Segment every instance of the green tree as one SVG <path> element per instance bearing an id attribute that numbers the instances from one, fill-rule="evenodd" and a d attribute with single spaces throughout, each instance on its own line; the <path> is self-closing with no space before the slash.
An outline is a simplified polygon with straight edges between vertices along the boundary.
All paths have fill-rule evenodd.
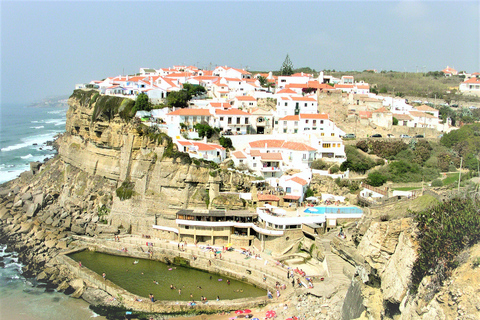
<path id="1" fill-rule="evenodd" d="M 184 83 L 183 86 L 183 90 L 186 90 L 190 96 L 189 101 L 192 97 L 206 93 L 206 89 L 202 86 L 201 85 L 197 85 L 186 83 Z"/>
<path id="2" fill-rule="evenodd" d="M 197 131 L 200 137 L 202 138 L 206 136 L 207 138 L 211 138 L 214 133 L 215 132 L 213 128 L 206 123 L 197 123 L 194 127 Z"/>
<path id="3" fill-rule="evenodd" d="M 294 73 L 293 69 L 293 65 L 290 59 L 288 53 L 284 61 L 280 70 L 280 75 L 285 76 L 289 76 L 293 74 Z"/>
<path id="4" fill-rule="evenodd" d="M 232 140 L 228 137 L 223 137 L 223 136 L 219 138 L 219 142 L 222 147 L 231 149 L 233 146 Z"/>
<path id="5" fill-rule="evenodd" d="M 314 194 L 313 190 L 312 190 L 308 187 L 306 191 L 305 192 L 304 198 L 306 198 L 314 196 Z"/>
<path id="6" fill-rule="evenodd" d="M 148 96 L 144 93 L 140 93 L 136 98 L 134 108 L 135 106 L 136 111 L 140 111 L 143 110 L 148 111 L 152 110 L 152 105 L 149 100 Z"/>
<path id="7" fill-rule="evenodd" d="M 187 108 L 188 106 L 188 102 L 191 98 L 187 90 L 179 90 L 181 91 L 176 91 L 170 92 L 167 96 L 166 100 L 166 104 L 170 107 L 183 108 Z"/>
<path id="8" fill-rule="evenodd" d="M 382 186 L 387 180 L 387 179 L 388 178 L 378 171 L 374 171 L 368 175 L 366 182 L 370 185 L 376 187 Z"/>
<path id="9" fill-rule="evenodd" d="M 397 118 L 395 117 L 393 117 L 392 122 L 393 125 L 398 125 L 398 121 L 399 122 Z"/>

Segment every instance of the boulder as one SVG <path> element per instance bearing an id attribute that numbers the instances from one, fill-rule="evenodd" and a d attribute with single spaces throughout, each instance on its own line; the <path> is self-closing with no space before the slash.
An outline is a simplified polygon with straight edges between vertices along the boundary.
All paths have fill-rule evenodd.
<path id="1" fill-rule="evenodd" d="M 84 235 L 85 233 L 85 228 L 78 225 L 72 225 L 71 227 L 71 231 L 75 233 L 80 235 Z"/>
<path id="2" fill-rule="evenodd" d="M 18 201 L 16 201 L 13 205 L 14 208 L 22 207 L 23 205 L 23 201 L 22 199 L 18 199 Z"/>
<path id="3" fill-rule="evenodd" d="M 417 257 L 417 244 L 411 233 L 403 232 L 402 233 L 399 238 L 399 242 L 394 253 L 386 264 L 385 268 L 381 274 L 381 287 L 383 292 L 384 298 L 392 303 L 400 303 L 407 293 L 413 265 Z"/>
<path id="4" fill-rule="evenodd" d="M 32 200 L 32 194 L 29 192 L 24 193 L 23 195 L 21 195 L 20 199 L 25 200 L 23 201 L 27 201 L 28 199 L 28 201 Z"/>
<path id="5" fill-rule="evenodd" d="M 49 240 L 45 241 L 45 246 L 48 248 L 52 248 L 56 246 L 57 242 L 54 240 Z"/>
<path id="6" fill-rule="evenodd" d="M 39 204 L 31 203 L 27 205 L 26 214 L 26 216 L 30 218 L 35 216 L 38 212 L 40 208 Z"/>

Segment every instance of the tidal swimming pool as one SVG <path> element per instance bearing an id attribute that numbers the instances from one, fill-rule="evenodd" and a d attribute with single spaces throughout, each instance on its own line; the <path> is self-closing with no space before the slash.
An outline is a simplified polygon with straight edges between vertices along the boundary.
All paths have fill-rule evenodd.
<path id="1" fill-rule="evenodd" d="M 203 295 L 209 300 L 216 300 L 218 295 L 221 300 L 265 296 L 267 291 L 235 279 L 195 269 L 165 264 L 157 261 L 110 255 L 93 251 L 84 250 L 68 256 L 76 261 L 81 261 L 82 265 L 99 274 L 105 273 L 107 279 L 130 292 L 143 298 L 148 297 L 151 292 L 157 300 L 173 300 L 192 301 L 190 294 L 194 295 L 192 300 L 199 301 Z M 172 284 L 176 289 L 169 289 Z M 139 262 L 134 264 L 135 260 Z"/>

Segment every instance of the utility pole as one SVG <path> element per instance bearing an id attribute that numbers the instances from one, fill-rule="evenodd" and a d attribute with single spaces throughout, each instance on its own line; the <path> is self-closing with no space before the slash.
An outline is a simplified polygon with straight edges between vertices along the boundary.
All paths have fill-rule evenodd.
<path id="1" fill-rule="evenodd" d="M 463 157 L 461 157 L 461 161 L 459 175 L 459 179 L 458 184 L 457 191 L 459 194 L 460 188 L 461 177 L 461 173 L 463 162 Z"/>

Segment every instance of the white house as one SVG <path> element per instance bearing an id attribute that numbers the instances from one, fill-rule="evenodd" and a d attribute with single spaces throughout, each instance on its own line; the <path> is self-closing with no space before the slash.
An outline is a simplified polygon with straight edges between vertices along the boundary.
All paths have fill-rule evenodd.
<path id="1" fill-rule="evenodd" d="M 231 105 L 235 108 L 239 108 L 245 110 L 258 107 L 257 106 L 257 101 L 254 97 L 250 96 L 246 95 L 248 96 L 237 96 L 233 98 L 230 102 Z"/>
<path id="2" fill-rule="evenodd" d="M 414 111 L 418 111 L 428 113 L 438 118 L 439 116 L 439 110 L 436 109 L 426 105 L 422 105 L 417 107 L 416 108 L 415 106 Z"/>
<path id="3" fill-rule="evenodd" d="M 465 94 L 474 95 L 480 95 L 480 79 L 479 77 L 475 77 L 461 83 L 459 86 L 459 91 Z"/>
<path id="4" fill-rule="evenodd" d="M 318 113 L 318 105 L 317 100 L 310 96 L 303 97 L 301 96 L 284 96 L 277 99 L 277 117 L 283 117 L 291 115 L 297 115 L 301 113 L 307 113 L 314 114 Z"/>
<path id="5" fill-rule="evenodd" d="M 176 127 L 180 127 L 181 123 L 186 126 L 186 130 L 192 130 L 195 124 L 204 122 L 209 123 L 211 122 L 212 115 L 208 109 L 199 109 L 181 108 L 166 114 L 166 120 L 169 125 Z"/>
<path id="6" fill-rule="evenodd" d="M 393 116 L 391 111 L 384 107 L 379 108 L 373 111 L 372 112 L 371 122 L 376 125 L 383 128 L 387 129 L 391 129 L 393 122 Z"/>
<path id="7" fill-rule="evenodd" d="M 229 131 L 236 134 L 245 134 L 249 133 L 250 127 L 250 118 L 251 114 L 238 109 L 232 108 L 226 110 L 221 108 L 216 108 L 214 115 L 215 116 L 212 120 L 210 124 L 211 126 L 220 128 L 223 131 Z"/>
<path id="8" fill-rule="evenodd" d="M 232 159 L 236 166 L 244 164 L 257 173 L 265 178 L 277 178 L 281 176 L 286 169 L 292 169 L 307 170 L 310 166 L 311 162 L 315 159 L 316 149 L 304 143 L 278 139 L 268 139 L 266 140 L 259 140 L 250 142 L 245 150 L 232 153 Z"/>
<path id="9" fill-rule="evenodd" d="M 175 140 L 175 144 L 176 144 L 179 151 L 188 153 L 192 158 L 199 158 L 219 163 L 226 159 L 226 150 L 221 146 L 217 144 L 196 141 L 184 140 Z"/>
<path id="10" fill-rule="evenodd" d="M 261 134 L 271 134 L 273 129 L 274 117 L 271 111 L 269 111 L 257 108 L 249 109 L 249 113 L 251 114 L 250 120 L 251 130 L 252 133 Z"/>
<path id="11" fill-rule="evenodd" d="M 277 83 L 277 90 L 280 90 L 285 88 L 290 84 L 306 84 L 310 80 L 310 76 L 307 74 L 300 73 L 302 74 L 297 74 L 290 76 L 278 76 Z"/>

